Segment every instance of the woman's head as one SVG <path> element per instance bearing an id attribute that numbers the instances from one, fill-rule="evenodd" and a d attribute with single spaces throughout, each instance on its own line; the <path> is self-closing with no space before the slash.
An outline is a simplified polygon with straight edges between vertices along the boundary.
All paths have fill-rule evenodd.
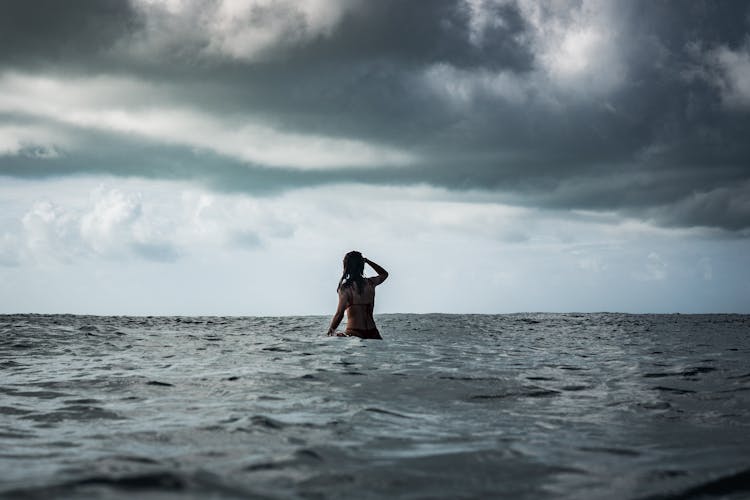
<path id="1" fill-rule="evenodd" d="M 356 276 L 362 276 L 364 269 L 364 261 L 363 257 L 361 253 L 357 251 L 350 251 L 344 256 L 343 263 L 343 268 L 345 275 Z"/>
<path id="2" fill-rule="evenodd" d="M 338 286 L 337 291 L 343 286 L 345 286 L 352 282 L 356 283 L 358 291 L 361 291 L 364 279 L 363 276 L 365 262 L 361 253 L 357 251 L 351 251 L 344 256 L 343 263 L 343 273 Z"/>

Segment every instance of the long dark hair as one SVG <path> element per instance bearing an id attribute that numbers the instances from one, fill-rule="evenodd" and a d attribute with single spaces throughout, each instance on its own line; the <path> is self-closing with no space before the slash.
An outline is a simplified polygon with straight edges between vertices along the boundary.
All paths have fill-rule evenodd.
<path id="1" fill-rule="evenodd" d="M 356 284 L 358 293 L 361 293 L 364 286 L 365 280 L 363 276 L 365 262 L 361 253 L 357 251 L 351 251 L 345 255 L 343 262 L 343 273 L 337 287 L 337 292 L 343 287 L 351 286 L 352 282 Z"/>

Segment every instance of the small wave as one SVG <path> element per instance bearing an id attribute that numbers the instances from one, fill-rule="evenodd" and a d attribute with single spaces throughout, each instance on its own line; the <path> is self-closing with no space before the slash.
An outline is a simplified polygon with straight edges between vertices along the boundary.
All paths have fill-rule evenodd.
<path id="1" fill-rule="evenodd" d="M 66 420 L 74 420 L 81 421 L 105 419 L 112 420 L 118 420 L 124 418 L 116 413 L 99 407 L 79 405 L 72 405 L 61 407 L 51 412 L 45 413 L 32 413 L 19 418 L 44 423 L 54 423 Z"/>
<path id="2" fill-rule="evenodd" d="M 651 389 L 665 392 L 669 392 L 669 393 L 685 395 L 688 394 L 694 394 L 696 391 L 688 389 L 684 389 L 664 386 L 656 386 Z"/>
<path id="3" fill-rule="evenodd" d="M 661 470 L 651 471 L 648 476 L 659 479 L 669 478 L 682 477 L 688 475 L 687 471 L 676 469 L 665 469 Z"/>
<path id="4" fill-rule="evenodd" d="M 114 460 L 134 463 L 143 464 L 152 464 L 156 465 L 160 463 L 159 461 L 148 457 L 132 455 L 117 455 L 110 457 Z"/>
<path id="5" fill-rule="evenodd" d="M 287 424 L 275 419 L 265 416 L 261 415 L 257 415 L 250 418 L 253 425 L 265 428 L 277 430 L 287 427 Z"/>
<path id="6" fill-rule="evenodd" d="M 642 376 L 645 378 L 654 378 L 675 377 L 679 376 L 686 377 L 694 377 L 699 374 L 704 373 L 709 373 L 717 370 L 716 368 L 708 366 L 698 367 L 688 368 L 679 372 L 660 372 L 646 373 Z"/>
<path id="7" fill-rule="evenodd" d="M 34 347 L 34 344 L 28 343 L 24 343 L 20 342 L 18 343 L 12 344 L 10 347 L 13 349 L 29 349 Z"/>
<path id="8" fill-rule="evenodd" d="M 11 396 L 22 397 L 29 397 L 41 399 L 52 399 L 60 397 L 67 397 L 71 394 L 53 391 L 23 391 L 5 387 L 0 387 L 0 393 L 4 393 Z"/>
<path id="9" fill-rule="evenodd" d="M 654 373 L 646 373 L 642 376 L 645 378 L 660 378 L 677 376 L 680 374 L 676 373 L 668 372 L 667 373 L 661 372 L 656 372 Z"/>
<path id="10" fill-rule="evenodd" d="M 53 452 L 48 453 L 0 453 L 0 458 L 9 459 L 37 460 L 41 459 L 52 458 L 56 458 L 62 456 L 62 453 Z"/>
<path id="11" fill-rule="evenodd" d="M 364 409 L 366 411 L 388 415 L 409 419 L 414 418 L 400 413 L 375 407 L 369 407 Z"/>
<path id="12" fill-rule="evenodd" d="M 264 351 L 277 352 L 293 352 L 289 349 L 276 346 L 270 346 L 272 347 L 267 347 L 260 349 Z"/>
<path id="13" fill-rule="evenodd" d="M 580 391 L 584 390 L 589 389 L 589 386 L 583 385 L 567 385 L 560 388 L 564 391 Z"/>
<path id="14" fill-rule="evenodd" d="M 75 405 L 88 405 L 97 404 L 101 403 L 101 401 L 97 399 L 85 398 L 83 399 L 76 399 L 64 401 L 64 404 Z"/>
<path id="15" fill-rule="evenodd" d="M 30 410 L 25 410 L 13 407 L 4 406 L 0 406 L 0 415 L 25 415 L 33 412 Z"/>
<path id="16" fill-rule="evenodd" d="M 580 450 L 585 451 L 592 452 L 609 454 L 618 456 L 635 457 L 641 456 L 640 452 L 633 450 L 624 448 L 602 447 L 579 447 Z"/>
<path id="17" fill-rule="evenodd" d="M 688 368 L 682 371 L 681 375 L 686 376 L 694 376 L 700 373 L 708 373 L 718 370 L 714 367 L 710 366 L 700 366 L 696 367 Z"/>
<path id="18" fill-rule="evenodd" d="M 719 392 L 724 393 L 728 393 L 741 392 L 750 391 L 750 387 L 738 387 L 740 388 L 736 388 L 724 390 L 719 391 Z"/>
<path id="19" fill-rule="evenodd" d="M 460 376 L 442 375 L 437 378 L 445 380 L 470 381 L 492 381 L 490 382 L 502 381 L 502 379 L 497 377 L 482 377 Z"/>
<path id="20" fill-rule="evenodd" d="M 253 463 L 243 467 L 243 471 L 253 472 L 273 470 L 277 470 L 289 467 L 294 467 L 312 465 L 316 465 L 324 460 L 323 456 L 314 450 L 305 448 L 296 451 L 292 457 L 278 460 L 264 461 Z"/>
<path id="21" fill-rule="evenodd" d="M 335 365 L 340 365 L 347 366 L 356 365 L 356 363 L 343 360 L 340 361 L 332 363 Z"/>
<path id="22" fill-rule="evenodd" d="M 536 389 L 527 391 L 490 394 L 471 395 L 470 399 L 475 400 L 503 399 L 508 398 L 529 397 L 534 398 L 556 396 L 560 394 L 560 391 L 549 389 Z"/>
<path id="23" fill-rule="evenodd" d="M 36 437 L 36 434 L 24 431 L 10 432 L 0 431 L 0 438 L 19 439 L 23 439 L 32 438 Z"/>
<path id="24" fill-rule="evenodd" d="M 644 409 L 651 410 L 666 410 L 672 408 L 671 404 L 665 401 L 657 401 L 659 402 L 645 403 L 638 403 L 637 406 Z"/>
<path id="25" fill-rule="evenodd" d="M 707 497 L 725 496 L 740 493 L 750 492 L 750 469 L 744 470 L 696 485 L 679 492 L 653 495 L 641 498 L 643 500 L 686 500 Z"/>
<path id="26" fill-rule="evenodd" d="M 120 477 L 104 476 L 94 476 L 50 486 L 9 490 L 1 493 L 2 497 L 9 498 L 49 498 L 67 496 L 74 496 L 80 489 L 91 486 L 104 486 L 129 491 L 155 490 L 176 492 L 185 490 L 189 483 L 182 476 L 168 472 L 159 472 Z"/>

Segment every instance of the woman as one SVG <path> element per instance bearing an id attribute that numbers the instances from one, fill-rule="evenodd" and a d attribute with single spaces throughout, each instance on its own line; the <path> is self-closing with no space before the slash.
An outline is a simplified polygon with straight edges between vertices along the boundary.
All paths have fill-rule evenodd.
<path id="1" fill-rule="evenodd" d="M 373 316 L 375 292 L 375 287 L 384 281 L 388 276 L 388 272 L 377 264 L 363 257 L 361 253 L 356 251 L 351 251 L 345 255 L 343 262 L 343 273 L 337 288 L 339 298 L 337 310 L 332 319 L 327 335 L 332 336 L 354 336 L 367 339 L 382 339 L 376 327 Z M 365 264 L 369 264 L 378 274 L 376 277 L 364 278 L 363 273 Z M 336 333 L 336 329 L 342 320 L 345 310 L 347 314 L 347 325 L 344 333 Z"/>

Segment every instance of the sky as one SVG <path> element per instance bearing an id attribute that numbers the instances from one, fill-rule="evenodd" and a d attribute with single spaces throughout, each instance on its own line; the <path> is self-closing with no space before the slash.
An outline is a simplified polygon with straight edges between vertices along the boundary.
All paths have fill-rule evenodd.
<path id="1" fill-rule="evenodd" d="M 332 315 L 343 254 L 355 248 L 391 272 L 379 289 L 375 313 L 631 312 L 636 313 L 750 312 L 750 4 L 732 1 L 328 0 L 5 0 L 0 6 L 0 313 L 50 313 L 160 315 Z"/>

